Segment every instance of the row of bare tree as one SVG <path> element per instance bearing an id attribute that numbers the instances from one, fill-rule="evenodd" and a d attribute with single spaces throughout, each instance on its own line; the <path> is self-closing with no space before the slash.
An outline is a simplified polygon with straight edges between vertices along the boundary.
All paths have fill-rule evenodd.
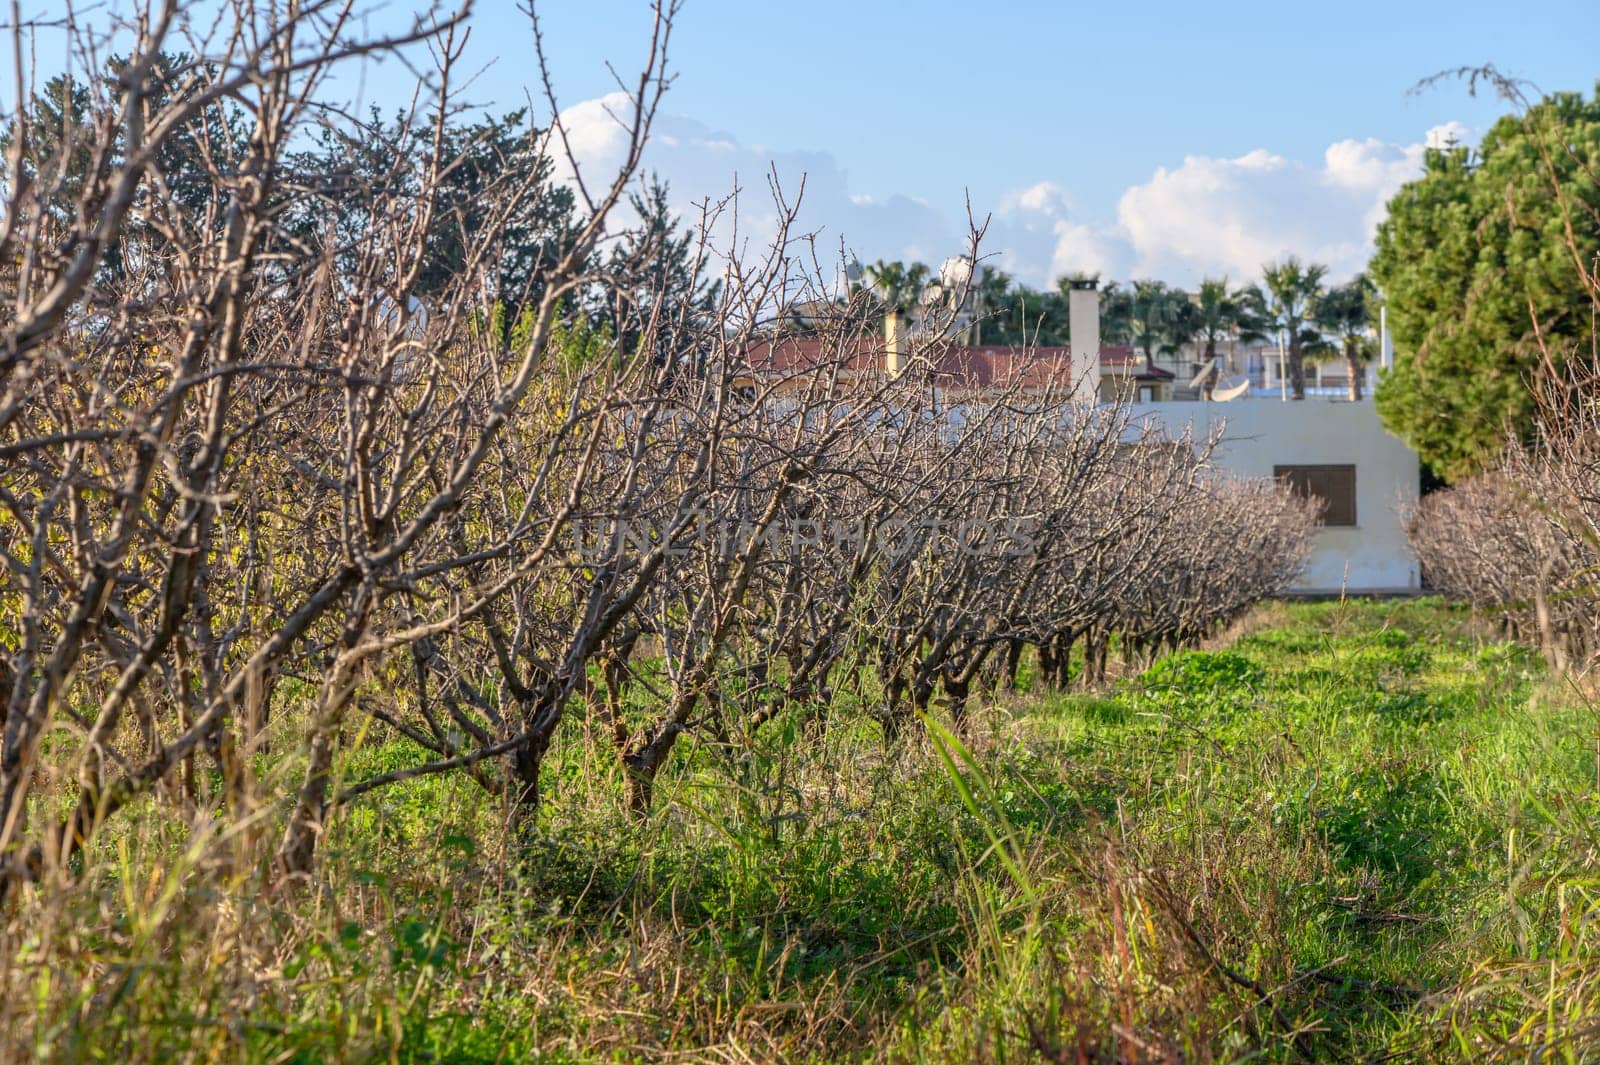
<path id="1" fill-rule="evenodd" d="M 1510 447 L 1495 468 L 1423 497 L 1408 519 L 1407 530 L 1429 584 L 1442 593 L 1463 600 L 1496 623 L 1506 636 L 1541 648 L 1553 670 L 1586 670 L 1600 654 L 1600 455 L 1592 381 L 1545 405 L 1544 429 L 1535 447 Z"/>
<path id="2" fill-rule="evenodd" d="M 278 864 L 289 874 L 309 872 L 328 815 L 361 794 L 427 773 L 463 773 L 526 812 L 539 804 L 541 767 L 565 717 L 580 712 L 614 745 L 640 812 L 677 740 L 689 732 L 732 746 L 785 713 L 816 727 L 847 690 L 894 734 L 939 697 L 958 720 L 974 690 L 1008 683 L 1033 644 L 1048 681 L 1067 684 L 1073 644 L 1086 648 L 1079 678 L 1101 680 L 1112 635 L 1143 648 L 1193 641 L 1287 583 L 1301 564 L 1313 514 L 1278 486 L 1223 478 L 1208 466 L 1210 441 L 1163 441 L 1117 412 L 1080 409 L 1049 389 L 939 395 L 923 375 L 862 372 L 862 329 L 874 309 L 850 305 L 817 338 L 817 356 L 783 370 L 751 368 L 744 355 L 788 300 L 816 292 L 778 196 L 779 231 L 765 260 L 730 259 L 718 286 L 685 300 L 657 284 L 660 243 L 620 217 L 662 91 L 673 10 L 662 8 L 626 114 L 626 158 L 604 182 L 574 181 L 584 220 L 539 259 L 522 291 L 501 292 L 503 235 L 547 191 L 544 166 L 488 168 L 468 221 L 440 195 L 467 148 L 449 135 L 461 15 L 435 12 L 395 35 L 360 41 L 347 5 L 314 1 L 286 7 L 240 3 L 197 39 L 176 2 L 151 5 L 115 39 L 132 44 L 113 77 L 83 81 L 83 107 L 53 116 L 21 105 L 9 119 L 0 256 L 5 296 L 0 354 L 0 866 L 7 886 L 55 871 L 130 803 L 225 804 L 236 817 L 281 806 Z M 432 90 L 401 123 L 405 138 L 386 181 L 307 171 L 296 139 L 369 135 L 316 94 L 340 65 L 424 42 L 439 60 Z M 347 779 L 340 758 L 350 744 L 396 738 L 420 749 L 413 765 L 366 779 Z M 445 234 L 460 262 L 417 297 Z M 525 154 L 547 160 L 565 152 L 559 120 Z M 574 307 L 609 306 L 605 327 Z"/>
<path id="3" fill-rule="evenodd" d="M 1581 298 L 1562 312 L 1569 322 L 1588 323 L 1571 334 L 1549 334 L 1534 312 L 1530 330 L 1540 356 L 1522 381 L 1533 399 L 1534 423 L 1529 434 L 1506 428 L 1507 448 L 1477 473 L 1422 498 L 1407 519 L 1407 532 L 1420 561 L 1425 583 L 1444 594 L 1470 603 L 1475 611 L 1493 620 L 1506 636 L 1539 647 L 1554 671 L 1587 671 L 1600 657 L 1600 402 L 1600 260 L 1584 236 L 1600 223 L 1600 208 L 1574 190 L 1595 188 L 1597 175 L 1580 151 L 1562 142 L 1554 151 L 1540 148 L 1527 173 L 1558 211 L 1564 226 L 1542 238 L 1561 270 L 1573 273 Z M 1464 78 L 1475 91 L 1481 82 L 1520 112 L 1532 143 L 1543 143 L 1533 121 L 1538 108 L 1526 95 L 1527 86 L 1491 66 L 1463 68 L 1434 77 Z M 1508 191 L 1505 205 L 1511 227 L 1529 227 L 1526 219 L 1518 219 Z M 1504 277 L 1482 278 L 1485 291 L 1509 284 Z M 1573 180 L 1564 167 L 1589 179 Z"/>

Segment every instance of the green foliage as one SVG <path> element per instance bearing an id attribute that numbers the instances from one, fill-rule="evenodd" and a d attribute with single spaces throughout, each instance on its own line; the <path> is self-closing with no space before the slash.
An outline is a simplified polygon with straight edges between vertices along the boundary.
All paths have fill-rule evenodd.
<path id="1" fill-rule="evenodd" d="M 1110 281 L 1101 288 L 1100 333 L 1103 344 L 1133 344 L 1149 358 L 1171 356 L 1186 344 L 1200 342 L 1214 355 L 1217 342 L 1227 339 L 1257 340 L 1262 327 L 1245 290 L 1229 289 L 1227 279 L 1207 279 L 1194 294 L 1156 279 L 1139 279 L 1127 287 Z M 1059 278 L 1053 288 L 1041 290 L 1022 284 L 1003 271 L 988 268 L 981 275 L 976 294 L 979 317 L 979 342 L 989 345 L 1063 347 L 1070 344 L 1069 283 L 1078 276 Z M 864 281 L 884 305 L 905 311 L 913 308 L 932 272 L 925 264 L 880 261 L 864 268 Z"/>
<path id="2" fill-rule="evenodd" d="M 1158 355 L 1168 356 L 1193 339 L 1198 329 L 1197 310 L 1186 293 L 1157 280 L 1134 280 L 1129 310 L 1129 329 L 1132 341 L 1149 361 Z"/>
<path id="3" fill-rule="evenodd" d="M 1204 357 L 1208 360 L 1215 357 L 1217 343 L 1231 339 L 1247 343 L 1263 339 L 1265 325 L 1256 314 L 1248 289 L 1232 289 L 1227 278 L 1204 278 L 1194 296 L 1194 339 L 1204 345 Z"/>
<path id="4" fill-rule="evenodd" d="M 1316 324 L 1324 333 L 1323 341 L 1312 353 L 1315 357 L 1344 358 L 1350 379 L 1350 394 L 1353 399 L 1361 399 L 1361 379 L 1364 365 L 1378 353 L 1372 326 L 1375 316 L 1376 291 L 1366 274 L 1359 274 L 1346 283 L 1324 292 L 1317 301 L 1313 310 Z"/>
<path id="5" fill-rule="evenodd" d="M 1133 291 L 1112 280 L 1101 287 L 1101 336 L 1103 342 L 1115 344 L 1133 344 Z"/>
<path id="6" fill-rule="evenodd" d="M 1278 333 L 1287 339 L 1288 373 L 1293 398 L 1300 399 L 1304 396 L 1304 356 L 1308 349 L 1316 349 L 1323 340 L 1315 325 L 1314 311 L 1323 293 L 1323 283 L 1327 270 L 1323 264 L 1305 263 L 1292 255 L 1263 266 L 1263 285 L 1251 291 L 1249 301 L 1254 315 L 1267 330 Z"/>
<path id="7" fill-rule="evenodd" d="M 126 130 L 119 125 L 107 159 L 94 159 L 93 138 L 85 132 L 112 117 L 107 110 L 130 60 L 119 55 L 108 60 L 105 73 L 88 84 L 67 74 L 52 77 L 28 101 L 30 129 L 19 160 L 24 177 L 35 184 L 54 189 L 48 206 L 66 225 L 77 208 L 91 167 L 98 165 L 110 170 L 127 162 Z M 219 232 L 226 219 L 227 201 L 233 190 L 224 178 L 248 149 L 250 117 L 232 101 L 221 100 L 196 108 L 196 113 L 160 142 L 153 161 L 161 174 L 164 195 L 184 214 L 183 224 L 198 228 L 208 217 Z M 155 55 L 146 77 L 148 96 L 144 104 L 149 113 L 200 97 L 220 73 L 214 65 L 196 63 L 192 55 L 181 53 Z M 160 258 L 171 235 L 171 224 L 158 213 L 149 218 L 137 213 L 125 222 L 121 241 L 107 246 L 101 281 L 109 285 L 125 279 L 124 244 L 141 244 L 147 254 Z M 0 156 L 9 157 L 17 127 L 9 125 L 0 132 Z"/>
<path id="8" fill-rule="evenodd" d="M 284 174 L 274 175 L 286 230 L 310 247 L 330 242 L 346 254 L 379 221 L 369 215 L 374 190 L 404 203 L 423 183 L 437 144 L 441 160 L 454 162 L 436 183 L 424 268 L 413 291 L 422 298 L 451 284 L 472 257 L 487 254 L 494 298 L 517 308 L 538 300 L 538 278 L 568 249 L 579 224 L 571 190 L 550 181 L 551 164 L 524 109 L 498 116 L 446 121 L 441 129 L 402 113 L 385 120 L 375 109 L 364 124 L 322 128 L 318 141 L 285 156 Z M 225 223 L 227 200 L 237 190 L 234 169 L 247 150 L 253 120 L 242 107 L 227 99 L 206 105 L 160 145 L 155 160 L 165 191 L 192 226 L 210 217 L 219 228 Z M 87 168 L 94 162 L 82 128 L 108 119 L 103 100 L 86 84 L 64 75 L 52 78 L 29 100 L 33 123 L 22 163 L 30 179 L 59 183 L 54 200 L 63 212 L 74 209 Z M 180 100 L 200 97 L 221 73 L 184 53 L 158 55 L 149 74 L 151 95 L 143 104 L 151 114 Z M 159 246 L 168 235 L 136 214 L 129 222 L 127 237 Z M 114 56 L 99 81 L 114 86 L 128 59 Z M 120 134 L 106 167 L 120 166 L 124 152 Z M 113 246 L 107 272 L 114 280 L 123 269 Z M 0 131 L 0 154 L 9 151 L 12 130 Z M 512 205 L 506 217 L 489 217 L 509 199 Z M 494 247 L 481 246 L 484 232 L 497 234 Z M 292 258 L 306 259 L 305 247 L 297 247 Z M 519 190 L 514 198 L 494 195 L 509 189 Z"/>
<path id="9" fill-rule="evenodd" d="M 622 358 L 624 353 L 614 340 L 609 324 L 595 322 L 587 316 L 568 314 L 563 307 L 558 306 L 548 345 L 548 358 L 560 381 L 570 383 L 584 368 L 593 366 L 607 358 Z M 535 307 L 523 304 L 512 319 L 505 301 L 496 301 L 487 313 L 478 315 L 475 328 L 486 329 L 488 342 L 511 352 L 521 351 L 530 343 L 537 316 Z"/>
<path id="10" fill-rule="evenodd" d="M 91 164 L 92 144 L 80 131 L 93 120 L 89 87 L 66 75 L 58 75 L 46 81 L 41 91 L 33 93 L 28 104 L 33 124 L 31 137 L 20 160 L 24 174 L 33 182 L 46 185 L 59 183 L 54 207 L 60 211 L 70 210 L 82 192 L 83 180 Z M 0 151 L 10 156 L 15 142 L 15 130 L 9 127 L 0 131 Z"/>
<path id="11" fill-rule="evenodd" d="M 424 777 L 373 795 L 330 824 L 323 883 L 302 895 L 255 893 L 249 871 L 170 862 L 194 830 L 176 818 L 130 820 L 127 836 L 103 845 L 72 905 L 104 905 L 88 940 L 28 938 L 17 954 L 24 966 L 49 957 L 49 971 L 16 1000 L 37 1012 L 28 1056 L 63 1060 L 574 1061 L 749 1055 L 768 1060 L 1118 1060 L 1136 1034 L 1145 1060 L 1482 1060 L 1486 1046 L 1518 1060 L 1592 1060 L 1596 896 L 1593 712 L 1545 682 L 1536 654 L 1485 637 L 1467 613 L 1426 600 L 1277 605 L 1271 622 L 1224 650 L 1174 652 L 1107 692 L 1035 694 L 983 710 L 960 735 L 934 722 L 927 740 L 885 752 L 864 708 L 840 702 L 822 732 L 776 727 L 738 750 L 699 745 L 669 771 L 656 815 L 640 826 L 623 811 L 620 777 L 600 771 L 575 719 L 549 764 L 553 800 L 535 833 L 498 836 L 496 802 L 457 777 Z M 346 773 L 409 764 L 419 751 L 403 743 L 348 752 Z"/>
<path id="12" fill-rule="evenodd" d="M 700 327 L 711 318 L 721 292 L 720 280 L 706 284 L 701 273 L 699 235 L 688 225 L 680 226 L 669 205 L 667 184 L 654 175 L 643 193 L 630 196 L 630 206 L 639 223 L 624 233 L 612 252 L 606 284 L 592 294 L 592 310 L 597 323 L 617 339 L 621 353 L 636 351 L 643 336 L 650 335 L 658 346 L 653 358 L 682 359 L 694 351 Z"/>
<path id="13" fill-rule="evenodd" d="M 1535 385 L 1546 382 L 1545 352 L 1559 374 L 1570 358 L 1587 351 L 1592 326 L 1590 293 L 1582 277 L 1600 251 L 1600 89 L 1592 100 L 1572 93 L 1548 96 L 1521 116 L 1504 116 L 1475 149 L 1457 145 L 1427 152 L 1423 176 L 1405 185 L 1389 203 L 1387 217 L 1379 228 L 1370 272 L 1389 309 L 1389 322 L 1399 358 L 1377 387 L 1377 407 L 1387 426 L 1408 442 L 1437 471 L 1453 481 L 1480 468 L 1498 454 L 1510 437 L 1529 439 L 1535 408 Z"/>
<path id="14" fill-rule="evenodd" d="M 905 313 L 916 307 L 922 290 L 932 275 L 930 268 L 924 263 L 906 264 L 902 262 L 878 260 L 865 268 L 864 279 L 867 285 L 887 309 Z"/>
<path id="15" fill-rule="evenodd" d="M 1011 345 L 1063 346 L 1070 342 L 1069 303 L 1065 281 L 1058 283 L 1057 289 L 1040 291 L 1015 282 L 1004 272 L 993 270 L 984 274 L 979 293 L 982 316 L 979 339 L 986 344 Z"/>
<path id="16" fill-rule="evenodd" d="M 1376 297 L 1374 288 L 1365 274 L 1359 274 L 1344 284 L 1321 293 L 1313 309 L 1316 323 L 1333 342 L 1332 353 L 1362 360 L 1369 359 L 1375 352 L 1370 333 L 1373 315 L 1369 309 Z"/>
<path id="17" fill-rule="evenodd" d="M 1167 656 L 1141 675 L 1140 681 L 1147 690 L 1194 694 L 1207 694 L 1234 689 L 1255 688 L 1265 679 L 1265 670 L 1243 654 L 1231 651 L 1206 652 L 1186 651 Z"/>

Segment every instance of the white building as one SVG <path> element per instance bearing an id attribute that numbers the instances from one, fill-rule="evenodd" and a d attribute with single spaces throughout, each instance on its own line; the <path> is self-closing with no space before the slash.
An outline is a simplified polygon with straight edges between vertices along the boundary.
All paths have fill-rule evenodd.
<path id="1" fill-rule="evenodd" d="M 1070 346 L 1021 348 L 958 344 L 942 349 L 922 371 L 948 408 L 1000 389 L 1057 391 L 1068 387 L 1079 401 L 1130 402 L 1133 419 L 1164 429 L 1170 437 L 1204 441 L 1221 434 L 1212 460 L 1218 468 L 1245 476 L 1278 478 L 1323 501 L 1324 513 L 1305 572 L 1294 590 L 1307 594 L 1386 594 L 1419 592 L 1420 575 L 1400 519 L 1420 494 L 1418 455 L 1383 428 L 1370 398 L 1349 401 L 1343 360 L 1328 365 L 1329 377 L 1308 379 L 1307 399 L 1291 401 L 1279 374 L 1275 346 L 1229 346 L 1228 366 L 1245 368 L 1243 376 L 1223 377 L 1214 390 L 1178 386 L 1178 376 L 1127 348 L 1102 345 L 1096 282 L 1073 282 L 1069 292 Z M 882 338 L 862 336 L 848 371 L 854 377 L 901 373 L 905 338 L 899 314 L 890 314 Z M 804 367 L 830 356 L 822 341 L 795 335 L 762 341 L 747 354 L 755 374 Z"/>
<path id="2" fill-rule="evenodd" d="M 1132 417 L 1178 436 L 1188 431 L 1196 442 L 1221 434 L 1213 459 L 1217 467 L 1246 476 L 1279 477 L 1324 500 L 1324 519 L 1304 573 L 1294 590 L 1306 594 L 1375 594 L 1414 593 L 1420 590 L 1420 572 L 1401 523 L 1402 512 L 1417 500 L 1421 480 L 1417 454 L 1383 428 L 1370 399 L 1357 402 L 1317 397 L 1297 401 L 1255 398 L 1224 403 L 1182 402 L 1134 404 Z"/>

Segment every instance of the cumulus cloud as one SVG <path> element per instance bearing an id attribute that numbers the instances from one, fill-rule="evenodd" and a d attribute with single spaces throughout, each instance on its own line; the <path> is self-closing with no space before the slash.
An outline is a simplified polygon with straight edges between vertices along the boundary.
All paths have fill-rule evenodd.
<path id="1" fill-rule="evenodd" d="M 1115 277 L 1150 276 L 1190 285 L 1204 275 L 1226 274 L 1240 280 L 1256 276 L 1263 263 L 1292 253 L 1328 265 L 1334 278 L 1360 271 L 1370 255 L 1372 237 L 1389 199 L 1400 185 L 1420 172 L 1424 149 L 1467 140 L 1469 131 L 1458 122 L 1432 128 L 1421 142 L 1399 146 L 1375 139 L 1338 141 L 1327 147 L 1319 164 L 1297 161 L 1261 148 L 1231 159 L 1192 155 L 1174 167 L 1160 167 L 1148 180 L 1129 187 L 1118 200 L 1115 224 L 1098 226 L 1073 221 L 1063 207 L 1066 195 L 1052 185 L 1036 185 L 1008 197 L 1002 208 L 1002 237 L 1016 230 L 1032 236 L 1047 222 L 1055 238 L 1046 255 L 1018 240 L 1017 275 L 1045 273 L 1054 276 L 1078 270 L 1100 271 Z"/>
<path id="2" fill-rule="evenodd" d="M 991 215 L 983 246 L 991 264 L 1018 279 L 1036 286 L 1048 285 L 1057 277 L 1078 271 L 1097 272 L 1109 277 L 1118 274 L 1127 259 L 1116 233 L 1098 229 L 1080 220 L 1070 193 L 1056 182 L 1042 181 L 1006 194 Z"/>
<path id="3" fill-rule="evenodd" d="M 1134 273 L 1183 278 L 1206 272 L 1224 272 L 1236 277 L 1253 276 L 1263 263 L 1290 253 L 1328 264 L 1333 275 L 1348 275 L 1360 269 L 1368 258 L 1372 234 L 1383 216 L 1385 204 L 1402 183 L 1419 173 L 1425 144 L 1441 138 L 1445 131 L 1436 130 L 1422 143 L 1400 146 L 1373 139 L 1338 141 L 1327 148 L 1319 165 L 1295 161 L 1261 150 L 1233 159 L 1190 156 L 1178 168 L 1160 168 L 1149 181 L 1129 188 L 1118 201 L 1118 221 L 1130 240 Z"/>
<path id="4" fill-rule="evenodd" d="M 1437 149 L 1468 143 L 1472 136 L 1472 131 L 1465 124 L 1455 121 L 1450 121 L 1434 127 L 1429 130 L 1425 139 L 1426 147 Z"/>
<path id="5" fill-rule="evenodd" d="M 643 172 L 657 174 L 668 183 L 671 203 L 685 218 L 699 219 L 701 204 L 718 205 L 738 190 L 737 200 L 727 204 L 713 229 L 713 244 L 726 251 L 735 238 L 747 254 L 765 249 L 777 231 L 781 219 L 773 194 L 775 186 L 787 201 L 800 200 L 800 210 L 793 234 L 817 233 L 818 253 L 826 267 L 844 239 L 849 251 L 866 261 L 882 257 L 937 262 L 959 250 L 961 234 L 939 210 L 919 198 L 898 194 L 877 196 L 850 189 L 847 175 L 837 160 L 828 152 L 775 149 L 742 143 L 689 117 L 660 113 L 643 160 Z M 631 106 L 626 94 L 616 93 L 564 109 L 561 116 L 571 148 L 592 193 L 599 194 L 593 183 L 608 181 L 626 157 Z M 564 157 L 554 163 L 557 180 L 573 181 L 572 166 Z"/>
<path id="6" fill-rule="evenodd" d="M 1385 204 L 1402 183 L 1420 172 L 1424 148 L 1468 139 L 1468 130 L 1456 122 L 1430 129 L 1419 143 L 1398 145 L 1373 139 L 1336 141 L 1314 162 L 1295 160 L 1262 148 L 1232 158 L 1191 155 L 1123 191 L 1109 222 L 1084 214 L 1067 189 L 1049 180 L 1018 187 L 995 205 L 984 247 L 995 265 L 1030 285 L 1046 285 L 1059 276 L 1081 270 L 1118 278 L 1153 276 L 1186 285 L 1213 273 L 1242 280 L 1256 276 L 1263 262 L 1289 254 L 1328 264 L 1334 277 L 1347 276 L 1363 267 Z M 779 222 L 768 191 L 769 174 L 791 198 L 805 185 L 799 228 L 819 232 L 825 255 L 841 242 L 864 261 L 881 258 L 937 262 L 962 250 L 966 218 L 907 195 L 877 195 L 850 188 L 846 171 L 834 156 L 824 151 L 775 150 L 742 142 L 683 116 L 662 115 L 645 158 L 645 170 L 657 172 L 670 183 L 675 208 L 690 213 L 703 200 L 718 201 L 739 185 L 738 232 L 749 248 L 763 247 Z M 626 146 L 627 97 L 617 94 L 571 107 L 563 115 L 574 150 L 588 175 L 603 175 L 621 162 Z M 731 216 L 719 227 L 721 236 L 732 234 Z"/>

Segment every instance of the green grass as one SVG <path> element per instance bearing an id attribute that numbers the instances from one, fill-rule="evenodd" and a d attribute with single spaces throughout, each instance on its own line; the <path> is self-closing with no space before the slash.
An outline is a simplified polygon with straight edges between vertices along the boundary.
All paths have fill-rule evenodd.
<path id="1" fill-rule="evenodd" d="M 960 737 L 939 726 L 892 750 L 853 707 L 836 707 L 821 738 L 781 720 L 738 755 L 691 747 L 673 762 L 647 825 L 626 817 L 614 758 L 573 720 L 551 756 L 545 812 L 533 830 L 509 830 L 495 802 L 461 779 L 425 778 L 369 796 L 330 826 L 320 886 L 292 894 L 267 887 L 274 810 L 244 828 L 198 832 L 153 801 L 101 846 L 78 884 L 39 891 L 9 915 L 1 1024 L 15 1055 L 61 1060 L 440 1061 L 814 1060 L 1013 1061 L 1592 1060 L 1599 1051 L 1600 804 L 1595 797 L 1596 715 L 1571 683 L 1547 678 L 1535 654 L 1487 639 L 1463 611 L 1424 600 L 1271 605 L 1227 648 L 1176 653 L 1101 693 L 1025 693 L 978 709 Z M 351 751 L 346 768 L 364 773 L 411 763 L 419 753 L 398 744 Z"/>

